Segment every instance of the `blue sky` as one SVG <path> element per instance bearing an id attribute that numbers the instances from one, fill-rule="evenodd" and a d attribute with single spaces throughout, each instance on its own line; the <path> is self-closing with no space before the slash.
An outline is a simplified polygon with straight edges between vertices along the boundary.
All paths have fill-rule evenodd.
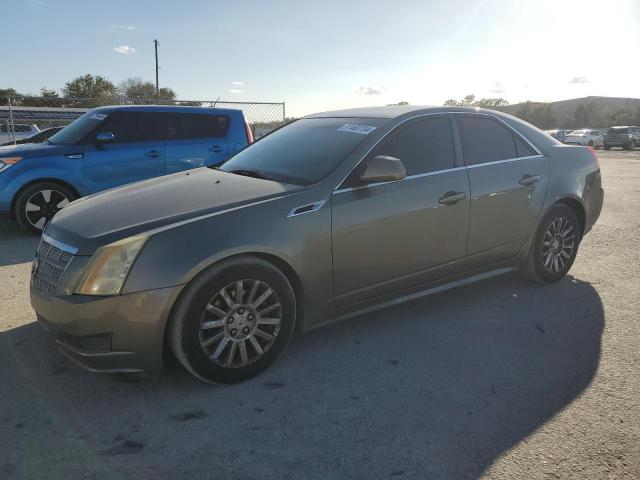
<path id="1" fill-rule="evenodd" d="M 0 50 L 0 88 L 12 87 L 22 92 L 38 92 L 41 87 L 59 89 L 72 77 L 87 73 L 104 75 L 115 83 L 132 76 L 154 80 L 153 38 L 160 39 L 160 85 L 173 88 L 182 99 L 222 99 L 242 101 L 286 101 L 288 114 L 299 115 L 327 109 L 392 103 L 404 100 L 414 104 L 441 104 L 448 98 L 458 98 L 473 92 L 477 97 L 501 96 L 513 103 L 527 99 L 545 101 L 592 95 L 640 97 L 640 0 L 533 0 L 275 1 L 180 1 L 4 0 L 1 7 L 3 46 Z M 632 50 L 636 62 L 629 62 Z"/>

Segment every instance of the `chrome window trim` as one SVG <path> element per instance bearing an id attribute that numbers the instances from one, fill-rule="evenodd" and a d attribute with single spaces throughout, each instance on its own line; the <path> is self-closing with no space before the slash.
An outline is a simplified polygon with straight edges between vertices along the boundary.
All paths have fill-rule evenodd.
<path id="1" fill-rule="evenodd" d="M 349 187 L 332 191 L 332 194 L 336 194 L 368 188 L 383 185 L 399 182 L 403 182 L 409 180 L 442 174 L 467 169 L 466 165 L 461 167 L 457 167 L 419 174 L 408 176 L 401 180 L 398 180 L 386 182 L 378 182 L 360 186 L 354 187 Z"/>
<path id="2" fill-rule="evenodd" d="M 504 163 L 512 162 L 520 160 L 533 159 L 540 158 L 544 158 L 544 155 L 538 154 L 539 155 L 534 155 L 523 157 L 519 157 L 513 158 L 494 161 L 475 164 L 465 167 L 469 169 L 474 169 L 480 167 L 494 165 Z"/>
<path id="3" fill-rule="evenodd" d="M 326 201 L 326 199 L 318 201 L 307 204 L 301 205 L 297 207 L 291 209 L 287 215 L 287 218 L 294 217 L 298 216 L 317 211 L 322 208 Z M 306 207 L 313 207 L 308 210 L 301 212 L 297 212 L 295 211 Z"/>
<path id="4" fill-rule="evenodd" d="M 60 241 L 54 239 L 44 233 L 43 233 L 41 237 L 44 241 L 70 254 L 74 255 L 78 252 L 78 248 L 71 246 Z"/>
<path id="5" fill-rule="evenodd" d="M 410 117 L 397 124 L 375 143 L 338 183 L 334 188 L 333 193 L 348 191 L 375 186 L 386 183 L 394 183 L 388 182 L 377 183 L 355 187 L 350 187 L 341 189 L 339 188 L 343 183 L 368 155 L 385 139 L 400 126 L 409 121 L 420 118 L 432 116 L 461 115 L 483 116 L 495 119 L 513 133 L 517 135 L 536 152 L 537 155 L 482 163 L 432 172 L 428 172 L 424 174 L 413 175 L 405 179 L 459 169 L 464 168 L 498 163 L 523 159 L 542 157 L 544 156 L 540 150 L 534 145 L 523 135 L 497 115 L 483 112 L 451 111 L 424 113 Z"/>

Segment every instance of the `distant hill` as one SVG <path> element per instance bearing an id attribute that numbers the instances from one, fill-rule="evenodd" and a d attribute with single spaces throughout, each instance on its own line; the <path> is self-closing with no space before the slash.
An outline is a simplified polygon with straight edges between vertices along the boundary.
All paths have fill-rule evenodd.
<path id="1" fill-rule="evenodd" d="M 615 124 L 619 125 L 628 124 L 640 125 L 640 98 L 625 98 L 589 96 L 587 97 L 551 102 L 527 102 L 503 106 L 500 110 L 522 118 L 542 128 L 606 128 Z"/>

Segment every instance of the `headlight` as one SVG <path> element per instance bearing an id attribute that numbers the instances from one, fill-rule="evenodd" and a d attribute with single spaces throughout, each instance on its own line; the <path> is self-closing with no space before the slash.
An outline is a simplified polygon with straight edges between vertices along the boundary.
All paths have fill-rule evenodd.
<path id="1" fill-rule="evenodd" d="M 129 272 L 134 262 L 148 238 L 144 236 L 134 236 L 103 246 L 96 251 L 86 268 L 74 293 L 88 295 L 116 295 L 120 293 Z"/>
<path id="2" fill-rule="evenodd" d="M 3 158 L 0 158 L 0 172 L 4 171 L 12 165 L 16 164 L 22 160 L 22 157 L 7 157 Z"/>

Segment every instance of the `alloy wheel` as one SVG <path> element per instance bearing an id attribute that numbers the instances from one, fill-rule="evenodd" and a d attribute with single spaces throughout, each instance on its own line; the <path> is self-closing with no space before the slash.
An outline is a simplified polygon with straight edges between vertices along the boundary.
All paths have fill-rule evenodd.
<path id="1" fill-rule="evenodd" d="M 200 345 L 207 357 L 216 364 L 228 368 L 238 368 L 247 366 L 262 357 L 271 347 L 279 334 L 282 322 L 282 308 L 275 290 L 264 282 L 253 279 L 244 279 L 232 283 L 219 290 L 209 301 L 199 323 L 199 337 Z"/>
<path id="2" fill-rule="evenodd" d="M 544 268 L 550 273 L 555 274 L 563 270 L 571 258 L 574 252 L 576 244 L 576 231 L 571 221 L 565 217 L 559 217 L 553 221 L 545 233 L 542 244 L 542 257 Z"/>
<path id="3" fill-rule="evenodd" d="M 56 213 L 70 202 L 69 198 L 64 194 L 59 191 L 51 189 L 40 190 L 30 196 L 25 205 L 25 215 L 27 220 L 31 225 L 41 231 L 47 223 L 51 220 Z"/>

